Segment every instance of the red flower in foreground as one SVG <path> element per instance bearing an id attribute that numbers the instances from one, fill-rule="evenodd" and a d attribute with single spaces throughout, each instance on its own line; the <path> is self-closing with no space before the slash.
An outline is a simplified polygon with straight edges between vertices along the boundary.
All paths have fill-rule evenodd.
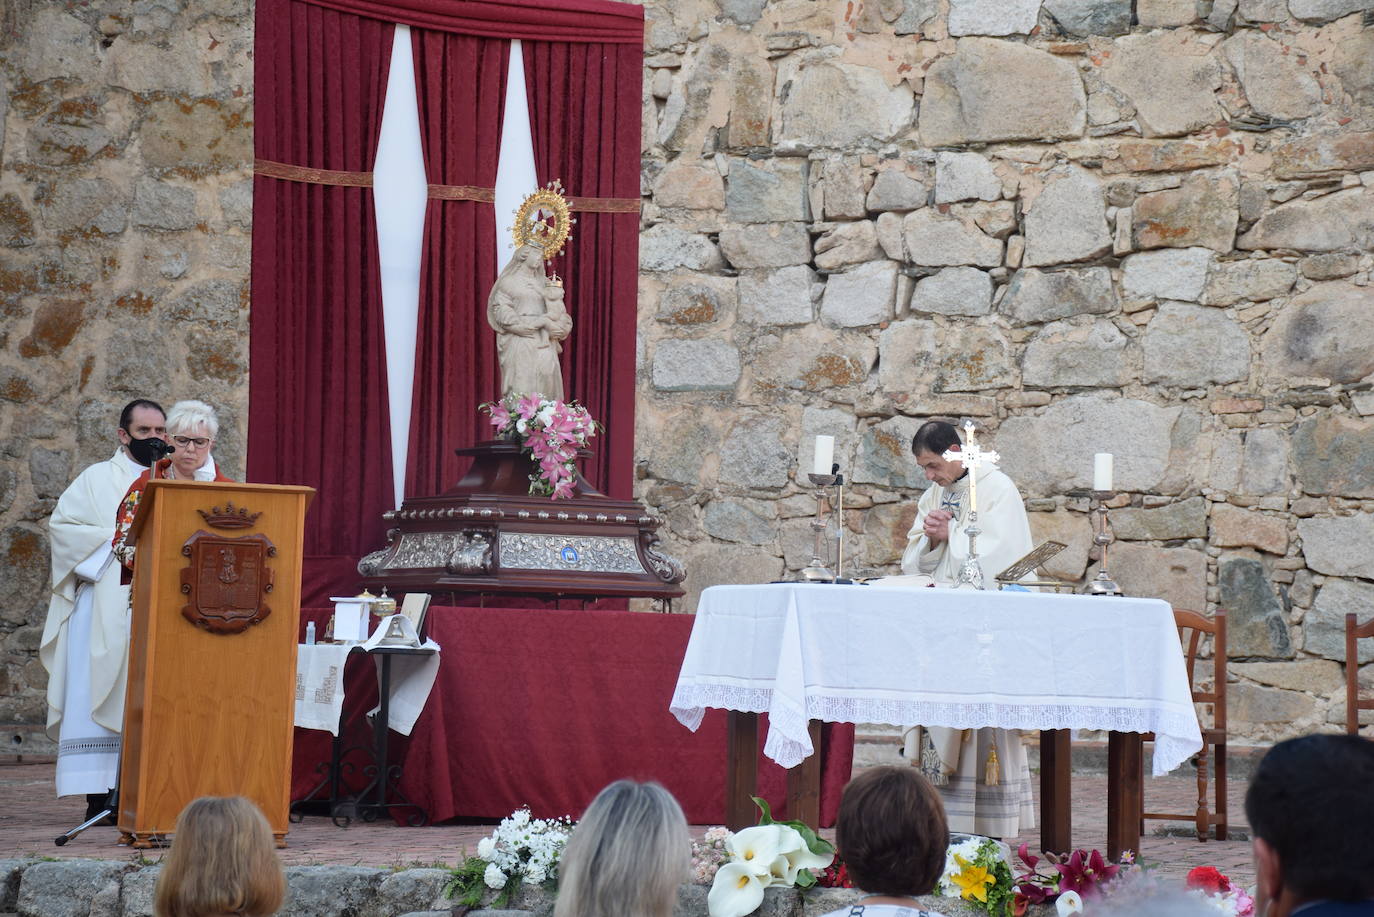
<path id="1" fill-rule="evenodd" d="M 1119 870 L 1119 865 L 1108 865 L 1099 851 L 1094 850 L 1088 855 L 1082 850 L 1075 850 L 1067 861 L 1056 864 L 1055 868 L 1061 875 L 1059 887 L 1060 891 L 1074 891 L 1086 896 L 1096 893 L 1098 884 L 1113 878 Z"/>
<path id="2" fill-rule="evenodd" d="M 1190 870 L 1186 877 L 1186 887 L 1192 889 L 1200 889 L 1210 894 L 1214 894 L 1229 891 L 1231 886 L 1230 880 L 1213 866 L 1201 866 Z"/>

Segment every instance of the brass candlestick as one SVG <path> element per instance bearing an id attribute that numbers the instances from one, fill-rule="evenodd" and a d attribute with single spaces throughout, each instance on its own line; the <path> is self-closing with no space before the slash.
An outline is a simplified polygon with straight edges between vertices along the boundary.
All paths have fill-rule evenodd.
<path id="1" fill-rule="evenodd" d="M 1097 529 L 1092 542 L 1100 548 L 1100 561 L 1098 574 L 1088 585 L 1086 592 L 1091 595 L 1110 595 L 1119 596 L 1123 594 L 1119 586 L 1108 574 L 1108 558 L 1109 546 L 1116 540 L 1108 516 L 1107 502 L 1116 496 L 1116 492 L 1093 490 L 1092 495 L 1097 504 L 1093 510 L 1097 517 Z"/>

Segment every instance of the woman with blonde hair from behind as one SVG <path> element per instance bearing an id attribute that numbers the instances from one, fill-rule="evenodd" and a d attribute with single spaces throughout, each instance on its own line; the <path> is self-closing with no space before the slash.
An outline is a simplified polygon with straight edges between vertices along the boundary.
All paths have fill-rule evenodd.
<path id="1" fill-rule="evenodd" d="M 659 784 L 619 780 L 600 792 L 576 826 L 559 864 L 559 890 L 553 917 L 671 917 L 680 885 L 688 880 L 692 847 L 685 817 L 675 798 Z"/>
<path id="2" fill-rule="evenodd" d="M 251 801 L 238 797 L 202 797 L 189 803 L 177 818 L 171 851 L 158 878 L 154 895 L 154 917 L 266 917 L 279 910 L 286 892 L 285 875 L 275 849 L 275 841 L 265 817 Z"/>

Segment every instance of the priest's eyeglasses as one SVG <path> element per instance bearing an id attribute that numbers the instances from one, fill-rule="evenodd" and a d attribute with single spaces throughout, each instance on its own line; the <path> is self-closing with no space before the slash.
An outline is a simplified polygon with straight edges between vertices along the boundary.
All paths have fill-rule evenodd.
<path id="1" fill-rule="evenodd" d="M 206 448 L 210 444 L 211 439 L 204 437 L 190 437 L 179 435 L 172 435 L 172 439 L 176 445 L 185 448 L 195 447 L 197 450 Z"/>

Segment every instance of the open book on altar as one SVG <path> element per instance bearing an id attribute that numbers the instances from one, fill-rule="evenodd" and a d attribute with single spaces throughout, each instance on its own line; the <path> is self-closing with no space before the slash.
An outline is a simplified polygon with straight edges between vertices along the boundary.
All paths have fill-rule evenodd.
<path id="1" fill-rule="evenodd" d="M 866 581 L 869 586 L 911 588 L 922 587 L 937 587 L 937 583 L 931 576 L 923 574 L 914 574 L 912 575 L 897 575 L 881 577 Z"/>

